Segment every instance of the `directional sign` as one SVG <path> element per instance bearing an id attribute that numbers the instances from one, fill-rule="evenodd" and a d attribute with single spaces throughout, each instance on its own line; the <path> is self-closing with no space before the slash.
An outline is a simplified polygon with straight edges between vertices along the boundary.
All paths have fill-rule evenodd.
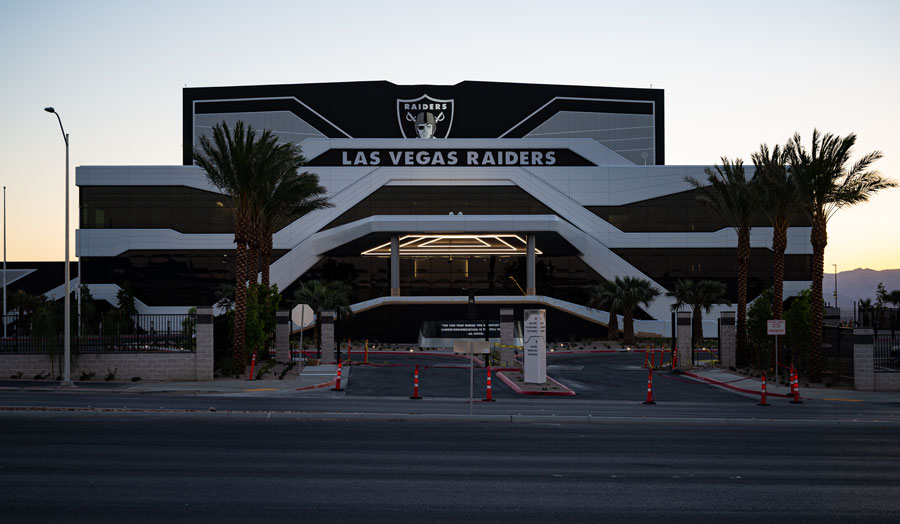
<path id="1" fill-rule="evenodd" d="M 786 334 L 786 329 L 785 320 L 767 320 L 767 335 L 775 335 L 782 336 Z"/>

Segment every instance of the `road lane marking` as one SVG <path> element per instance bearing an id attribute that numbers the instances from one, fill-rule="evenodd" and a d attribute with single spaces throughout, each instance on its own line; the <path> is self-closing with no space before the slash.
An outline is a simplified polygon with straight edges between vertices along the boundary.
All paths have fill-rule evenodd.
<path id="1" fill-rule="evenodd" d="M 276 388 L 259 388 L 255 389 L 246 389 L 245 392 L 252 392 L 271 391 L 278 391 L 278 389 Z"/>
<path id="2" fill-rule="evenodd" d="M 822 400 L 829 401 L 834 401 L 853 402 L 863 402 L 863 400 L 855 399 L 832 398 L 831 398 L 825 398 Z"/>

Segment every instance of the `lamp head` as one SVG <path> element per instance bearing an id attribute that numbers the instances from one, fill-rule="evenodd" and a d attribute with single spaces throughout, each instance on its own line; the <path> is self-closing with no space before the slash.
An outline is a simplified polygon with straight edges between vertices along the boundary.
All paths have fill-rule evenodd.
<path id="1" fill-rule="evenodd" d="M 55 113 L 55 109 L 52 107 L 45 107 L 44 110 L 49 113 Z"/>

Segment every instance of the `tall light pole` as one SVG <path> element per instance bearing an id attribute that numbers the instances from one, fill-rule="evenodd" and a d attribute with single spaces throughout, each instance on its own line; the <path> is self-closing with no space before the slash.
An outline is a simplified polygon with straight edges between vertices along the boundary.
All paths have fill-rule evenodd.
<path id="1" fill-rule="evenodd" d="M 833 294 L 835 301 L 835 308 L 839 307 L 838 304 L 837 280 L 837 273 L 836 264 L 833 264 L 834 270 L 834 290 Z"/>
<path id="2" fill-rule="evenodd" d="M 73 385 L 70 375 L 71 337 L 70 328 L 70 289 L 69 234 L 69 136 L 65 131 L 59 115 L 53 107 L 45 107 L 45 111 L 53 114 L 57 117 L 65 143 L 66 149 L 65 192 L 65 284 L 64 307 L 64 371 L 62 385 L 67 386 Z"/>
<path id="3" fill-rule="evenodd" d="M 6 242 L 6 186 L 3 186 L 3 283 L 3 311 L 2 315 L 3 329 L 3 337 L 7 338 L 7 321 L 6 317 L 7 311 L 7 291 Z"/>

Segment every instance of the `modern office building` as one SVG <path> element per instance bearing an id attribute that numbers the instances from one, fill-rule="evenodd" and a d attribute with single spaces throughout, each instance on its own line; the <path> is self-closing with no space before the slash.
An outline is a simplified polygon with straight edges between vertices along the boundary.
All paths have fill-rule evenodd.
<path id="1" fill-rule="evenodd" d="M 345 334 L 386 339 L 414 339 L 421 321 L 464 318 L 499 318 L 499 306 L 547 308 L 550 337 L 561 338 L 603 333 L 608 313 L 586 308 L 589 285 L 617 276 L 645 277 L 665 292 L 680 278 L 717 278 L 727 283 L 731 299 L 736 299 L 736 234 L 718 217 L 698 204 L 685 176 L 704 179 L 704 166 L 665 166 L 664 99 L 662 90 L 463 81 L 455 85 L 400 85 L 381 81 L 183 89 L 183 166 L 78 166 L 81 217 L 76 246 L 94 296 L 113 301 L 119 286 L 129 282 L 143 311 L 178 311 L 215 302 L 215 289 L 233 278 L 233 225 L 230 200 L 208 182 L 203 171 L 193 165 L 192 150 L 216 123 L 244 121 L 258 129 L 271 129 L 281 140 L 299 143 L 334 207 L 316 211 L 285 225 L 275 235 L 271 278 L 289 301 L 300 282 L 317 278 L 342 280 L 352 285 L 355 317 Z M 802 224 L 789 230 L 785 283 L 787 295 L 807 287 L 811 272 L 809 228 Z M 771 229 L 763 215 L 753 227 L 749 295 L 754 298 L 771 280 Z M 671 314 L 670 301 L 663 295 L 641 311 L 638 329 L 663 333 Z"/>

